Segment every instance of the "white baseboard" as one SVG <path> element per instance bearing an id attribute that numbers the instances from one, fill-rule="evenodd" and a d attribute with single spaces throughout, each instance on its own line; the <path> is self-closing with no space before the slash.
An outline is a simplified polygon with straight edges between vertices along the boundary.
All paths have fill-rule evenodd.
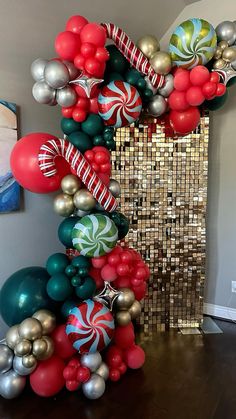
<path id="1" fill-rule="evenodd" d="M 236 321 L 236 309 L 228 307 L 221 306 L 208 303 L 204 303 L 204 307 L 203 310 L 204 314 L 210 315 L 212 316 L 221 318 L 229 320 Z"/>

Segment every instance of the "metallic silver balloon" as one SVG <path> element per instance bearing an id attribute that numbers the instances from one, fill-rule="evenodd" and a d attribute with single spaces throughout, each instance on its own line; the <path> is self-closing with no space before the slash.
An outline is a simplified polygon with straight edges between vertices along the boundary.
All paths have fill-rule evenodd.
<path id="1" fill-rule="evenodd" d="M 160 47 L 160 46 L 159 42 L 155 36 L 151 35 L 146 35 L 142 37 L 137 41 L 137 46 L 147 58 L 151 58 L 151 57 L 155 52 L 159 51 Z"/>
<path id="2" fill-rule="evenodd" d="M 38 103 L 43 104 L 48 104 L 52 103 L 55 99 L 56 95 L 56 90 L 51 88 L 45 81 L 37 81 L 33 86 L 32 93 L 34 98 Z"/>
<path id="3" fill-rule="evenodd" d="M 47 65 L 48 61 L 48 60 L 40 58 L 37 58 L 31 65 L 31 74 L 34 80 L 37 81 L 43 81 L 44 79 L 44 74 L 45 66 Z"/>
<path id="4" fill-rule="evenodd" d="M 3 398 L 8 399 L 12 399 L 17 397 L 21 394 L 24 389 L 26 382 L 26 378 L 17 374 L 13 369 L 1 375 L 0 376 L 0 394 Z"/>
<path id="5" fill-rule="evenodd" d="M 100 376 L 106 381 L 108 379 L 109 375 L 109 369 L 108 365 L 104 362 L 102 362 L 102 363 L 98 369 L 96 370 L 96 374 Z"/>
<path id="6" fill-rule="evenodd" d="M 73 195 L 81 188 L 82 184 L 82 183 L 78 177 L 72 174 L 69 174 L 64 177 L 61 182 L 61 187 L 63 192 L 69 195 Z"/>
<path id="7" fill-rule="evenodd" d="M 75 92 L 72 87 L 68 86 L 64 87 L 64 88 L 57 90 L 57 92 L 56 96 L 58 104 L 63 107 L 68 107 L 72 106 L 76 103 L 77 99 L 77 96 Z"/>
<path id="8" fill-rule="evenodd" d="M 162 96 L 167 98 L 173 90 L 174 88 L 174 78 L 172 74 L 167 74 L 165 77 L 165 85 L 157 91 Z"/>
<path id="9" fill-rule="evenodd" d="M 76 212 L 77 216 L 82 217 L 83 217 L 90 214 L 91 211 L 87 211 L 77 210 Z"/>
<path id="10" fill-rule="evenodd" d="M 23 364 L 23 358 L 21 357 L 15 356 L 13 360 L 13 368 L 16 373 L 22 376 L 26 376 L 32 373 L 35 369 L 37 365 L 37 363 L 30 368 L 26 368 Z"/>
<path id="11" fill-rule="evenodd" d="M 6 372 L 12 368 L 12 364 L 14 355 L 12 350 L 5 344 L 0 344 L 0 374 Z"/>
<path id="12" fill-rule="evenodd" d="M 55 89 L 59 89 L 65 87 L 68 83 L 70 79 L 69 73 L 68 69 L 66 65 L 60 61 L 54 60 L 47 62 L 44 72 L 44 77 L 45 81 L 49 84 L 49 86 Z"/>
<path id="13" fill-rule="evenodd" d="M 72 80 L 76 79 L 80 72 L 81 71 L 77 69 L 72 62 L 66 60 L 62 62 L 66 65 L 66 66 L 68 70 L 69 74 L 70 80 Z"/>
<path id="14" fill-rule="evenodd" d="M 110 179 L 109 188 L 110 191 L 115 198 L 118 198 L 120 195 L 121 191 L 121 187 L 119 183 L 119 182 L 114 179 Z"/>
<path id="15" fill-rule="evenodd" d="M 69 216 L 74 212 L 74 208 L 73 197 L 70 195 L 62 193 L 62 194 L 57 195 L 54 199 L 54 211 L 58 214 L 64 217 L 68 217 Z"/>
<path id="16" fill-rule="evenodd" d="M 76 208 L 83 211 L 90 211 L 95 208 L 96 204 L 96 201 L 92 194 L 86 189 L 81 189 L 77 191 L 74 196 L 73 201 Z"/>
<path id="17" fill-rule="evenodd" d="M 55 314 L 50 311 L 46 309 L 42 309 L 35 312 L 32 317 L 37 319 L 41 324 L 42 328 L 42 334 L 49 334 L 53 331 L 56 326 L 56 318 Z"/>
<path id="18" fill-rule="evenodd" d="M 35 340 L 41 338 L 43 330 L 42 326 L 39 320 L 35 318 L 32 317 L 24 319 L 19 326 L 19 333 L 20 337 L 26 339 L 34 341 Z"/>
<path id="19" fill-rule="evenodd" d="M 97 352 L 93 353 L 83 354 L 80 361 L 81 365 L 88 367 L 91 371 L 91 372 L 95 372 L 98 369 L 102 362 L 102 358 L 99 352 Z"/>
<path id="20" fill-rule="evenodd" d="M 235 26 L 234 22 L 228 21 L 223 21 L 217 26 L 215 30 L 217 35 L 218 42 L 221 41 L 227 41 L 229 46 L 233 44 L 235 44 L 234 43 L 236 39 L 236 24 Z"/>
<path id="21" fill-rule="evenodd" d="M 151 90 L 154 95 L 156 94 L 158 89 L 154 87 L 153 86 L 151 82 L 150 81 L 146 75 L 144 78 L 146 82 L 146 87 Z"/>
<path id="22" fill-rule="evenodd" d="M 163 75 L 167 75 L 170 71 L 172 66 L 172 63 L 171 58 L 169 53 L 164 51 L 158 51 L 153 55 L 149 61 L 154 70 L 159 74 Z"/>
<path id="23" fill-rule="evenodd" d="M 97 399 L 101 397 L 104 393 L 105 389 L 105 383 L 104 379 L 100 376 L 96 374 L 92 374 L 90 378 L 86 383 L 82 384 L 82 390 L 85 396 L 89 399 Z"/>
<path id="24" fill-rule="evenodd" d="M 135 300 L 135 295 L 133 291 L 131 289 L 127 288 L 123 288 L 118 291 L 121 291 L 115 301 L 115 308 L 121 310 L 125 310 L 129 309 L 134 302 Z"/>
<path id="25" fill-rule="evenodd" d="M 8 346 L 12 349 L 14 349 L 14 348 L 19 341 L 20 339 L 19 332 L 18 327 L 19 329 L 19 325 L 15 325 L 9 328 L 6 334 L 6 342 Z"/>
<path id="26" fill-rule="evenodd" d="M 148 104 L 147 108 L 147 112 L 151 115 L 156 117 L 159 116 L 160 116 L 166 112 L 167 108 L 167 103 L 164 98 L 160 95 L 155 95 L 150 101 Z"/>

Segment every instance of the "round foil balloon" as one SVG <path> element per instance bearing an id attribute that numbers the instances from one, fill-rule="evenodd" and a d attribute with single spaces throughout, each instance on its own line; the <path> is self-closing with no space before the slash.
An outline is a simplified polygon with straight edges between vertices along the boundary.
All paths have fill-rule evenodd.
<path id="1" fill-rule="evenodd" d="M 212 25 L 208 22 L 202 19 L 194 18 L 185 21 L 176 28 L 171 37 L 169 45 L 169 50 L 173 63 L 178 66 L 189 69 L 201 64 L 205 65 L 213 56 L 217 46 L 217 38 L 216 33 Z"/>
<path id="2" fill-rule="evenodd" d="M 141 98 L 136 88 L 130 85 L 129 83 L 118 80 L 110 82 L 106 87 L 105 85 L 98 97 L 98 103 L 99 115 L 103 118 L 105 125 L 111 125 L 115 127 L 120 127 L 128 125 L 137 120 L 140 114 L 142 107 L 142 103 Z"/>
<path id="3" fill-rule="evenodd" d="M 73 247 L 80 252 L 81 255 L 89 257 L 97 257 L 102 256 L 112 251 L 116 244 L 118 237 L 118 230 L 114 222 L 108 217 L 104 215 L 100 214 L 85 215 L 74 227 L 72 231 L 72 239 Z"/>
<path id="4" fill-rule="evenodd" d="M 86 300 L 81 304 L 71 310 L 66 327 L 66 332 L 75 349 L 81 354 L 88 353 L 93 353 L 97 351 L 100 351 L 106 347 L 110 342 L 113 336 L 114 330 L 114 320 L 112 315 L 108 308 L 101 303 L 90 300 Z"/>

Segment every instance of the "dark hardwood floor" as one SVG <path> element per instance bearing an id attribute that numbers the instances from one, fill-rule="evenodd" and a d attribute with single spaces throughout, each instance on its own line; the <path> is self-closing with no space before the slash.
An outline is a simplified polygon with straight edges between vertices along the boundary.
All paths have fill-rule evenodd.
<path id="1" fill-rule="evenodd" d="M 182 335 L 176 332 L 158 334 L 152 342 L 146 342 L 144 346 L 146 351 L 147 358 L 144 368 L 138 371 L 130 371 L 117 383 L 108 383 L 106 391 L 103 397 L 96 401 L 90 401 L 84 398 L 81 393 L 71 393 L 63 391 L 53 399 L 42 399 L 28 391 L 17 399 L 10 401 L 0 399 L 0 419 L 120 419 L 236 419 L 236 324 L 219 321 L 216 322 L 225 334 L 201 335 Z"/>

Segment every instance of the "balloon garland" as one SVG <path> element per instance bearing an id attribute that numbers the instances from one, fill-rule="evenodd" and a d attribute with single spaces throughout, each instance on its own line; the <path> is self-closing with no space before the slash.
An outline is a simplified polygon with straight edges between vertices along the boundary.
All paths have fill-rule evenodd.
<path id="1" fill-rule="evenodd" d="M 215 29 L 204 19 L 190 19 L 180 24 L 172 34 L 168 52 L 160 50 L 159 42 L 154 36 L 146 35 L 140 38 L 136 45 L 123 30 L 111 23 L 90 23 L 83 16 L 72 16 L 66 23 L 65 31 L 58 34 L 55 41 L 55 49 L 58 57 L 50 60 L 39 58 L 32 63 L 31 72 L 35 82 L 32 92 L 37 103 L 53 106 L 57 104 L 62 108 L 61 128 L 65 139 L 60 139 L 46 133 L 31 133 L 20 139 L 11 153 L 11 165 L 14 176 L 23 187 L 35 193 L 48 193 L 63 190 L 54 199 L 54 210 L 64 218 L 58 229 L 58 238 L 66 248 L 66 253 L 55 253 L 46 260 L 46 268 L 30 267 L 22 269 L 7 279 L 0 292 L 0 309 L 3 319 L 10 327 L 0 348 L 0 395 L 11 400 L 23 391 L 28 376 L 32 390 L 41 397 L 55 396 L 65 385 L 68 391 L 81 391 L 90 399 L 97 399 L 105 392 L 105 380 L 118 381 L 128 369 L 141 368 L 146 358 L 143 349 L 135 343 L 134 321 L 141 313 L 140 302 L 145 296 L 150 271 L 138 252 L 117 242 L 127 235 L 130 226 L 127 218 L 117 210 L 120 186 L 111 176 L 110 151 L 115 150 L 114 129 L 134 123 L 144 113 L 161 118 L 172 127 L 174 135 L 185 135 L 197 128 L 202 108 L 219 109 L 227 99 L 227 87 L 234 83 L 236 72 L 236 23 L 228 21 L 222 22 Z M 105 46 L 107 39 L 113 40 L 114 44 Z"/>

